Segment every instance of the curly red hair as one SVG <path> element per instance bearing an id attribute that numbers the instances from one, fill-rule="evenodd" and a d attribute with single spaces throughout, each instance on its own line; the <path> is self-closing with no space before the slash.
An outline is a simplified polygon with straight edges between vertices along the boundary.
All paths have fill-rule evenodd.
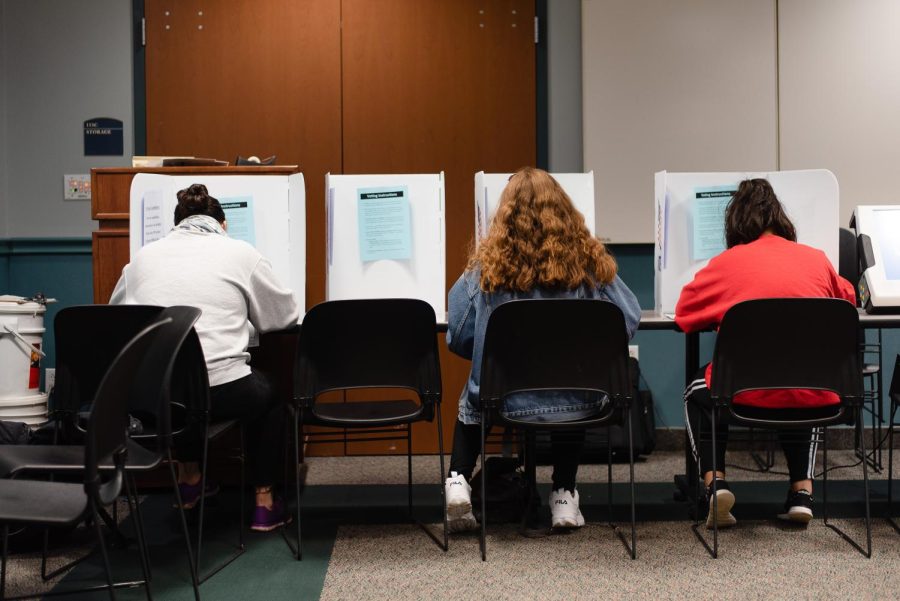
<path id="1" fill-rule="evenodd" d="M 582 285 L 595 286 L 611 283 L 617 272 L 616 262 L 601 242 L 590 234 L 582 214 L 576 210 L 571 200 L 556 180 L 547 172 L 536 168 L 526 167 L 513 174 L 504 190 L 487 235 L 469 256 L 468 269 L 480 269 L 480 287 L 488 293 L 500 289 L 525 292 L 536 287 L 574 289 Z"/>

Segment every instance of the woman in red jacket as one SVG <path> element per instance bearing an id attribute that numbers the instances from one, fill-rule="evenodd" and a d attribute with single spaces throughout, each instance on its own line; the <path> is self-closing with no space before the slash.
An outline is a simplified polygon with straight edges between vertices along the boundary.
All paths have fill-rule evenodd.
<path id="1" fill-rule="evenodd" d="M 824 297 L 839 298 L 855 302 L 854 286 L 837 274 L 823 252 L 796 242 L 796 232 L 767 179 L 743 180 L 726 210 L 725 218 L 726 250 L 711 260 L 682 291 L 676 309 L 676 322 L 683 331 L 692 332 L 719 325 L 726 311 L 736 303 L 750 299 L 784 297 Z M 736 499 L 724 479 L 725 451 L 728 438 L 728 425 L 723 419 L 716 422 L 716 466 L 721 467 L 713 475 L 709 386 L 711 365 L 706 365 L 685 391 L 685 409 L 690 442 L 708 491 L 715 476 L 717 483 L 718 514 L 714 516 L 712 498 L 706 525 L 711 528 L 715 519 L 719 527 L 732 525 L 737 522 L 730 512 Z M 818 437 L 811 428 L 779 430 L 779 437 L 789 469 L 791 483 L 782 518 L 805 524 L 812 518 L 812 483 Z M 807 390 L 748 391 L 736 397 L 733 403 L 741 405 L 741 413 L 753 417 L 778 417 L 789 419 L 793 416 L 830 413 L 839 400 L 833 393 Z"/>

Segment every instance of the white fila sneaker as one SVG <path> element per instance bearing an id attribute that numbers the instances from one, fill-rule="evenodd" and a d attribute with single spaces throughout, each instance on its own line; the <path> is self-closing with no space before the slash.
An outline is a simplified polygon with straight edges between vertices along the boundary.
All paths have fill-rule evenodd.
<path id="1" fill-rule="evenodd" d="M 559 490 L 550 492 L 550 503 L 552 518 L 552 528 L 579 528 L 585 525 L 585 521 L 579 509 L 579 495 L 577 490 L 575 490 L 574 496 L 566 489 L 560 488 Z"/>
<path id="2" fill-rule="evenodd" d="M 459 475 L 455 472 L 451 472 L 451 477 L 446 479 L 445 484 L 445 492 L 447 504 L 447 512 L 448 520 L 452 522 L 456 520 L 472 515 L 471 492 L 471 487 L 466 480 L 464 476 Z M 474 522 L 474 515 L 471 520 Z"/>

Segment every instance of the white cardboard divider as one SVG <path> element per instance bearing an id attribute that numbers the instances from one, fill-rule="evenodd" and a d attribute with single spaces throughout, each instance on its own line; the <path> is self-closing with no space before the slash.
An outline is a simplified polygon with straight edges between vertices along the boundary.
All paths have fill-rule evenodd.
<path id="1" fill-rule="evenodd" d="M 708 188 L 718 186 L 737 186 L 743 179 L 762 178 L 768 179 L 797 231 L 798 242 L 823 250 L 837 271 L 838 265 L 839 233 L 839 189 L 836 177 L 827 169 L 772 172 L 671 173 L 663 171 L 655 173 L 655 295 L 656 311 L 665 314 L 673 314 L 682 288 L 691 281 L 696 273 L 707 264 L 708 260 L 693 260 L 691 252 L 693 208 L 697 188 Z"/>
<path id="2" fill-rule="evenodd" d="M 507 184 L 511 173 L 486 173 L 482 171 L 475 174 L 475 223 L 476 241 L 479 241 L 486 236 L 490 221 L 493 217 L 498 205 L 503 190 Z M 576 209 L 584 215 L 586 224 L 591 234 L 595 236 L 595 208 L 593 171 L 586 173 L 551 173 L 571 199 Z"/>
<path id="3" fill-rule="evenodd" d="M 371 298 L 415 298 L 424 300 L 433 307 L 438 321 L 444 320 L 446 315 L 444 173 L 435 174 L 326 175 L 326 299 L 333 300 Z M 381 259 L 363 262 L 360 247 L 358 198 L 360 189 L 405 187 L 408 193 L 411 235 L 411 257 L 407 259 Z"/>
<path id="4" fill-rule="evenodd" d="M 174 210 L 177 204 L 176 192 L 195 183 L 205 184 L 210 194 L 224 204 L 230 199 L 249 198 L 252 208 L 254 246 L 272 265 L 273 271 L 280 281 L 291 289 L 300 308 L 301 317 L 305 313 L 306 239 L 305 184 L 303 174 L 281 175 L 168 175 L 139 173 L 133 178 L 130 195 L 130 256 L 134 255 L 144 245 L 145 218 L 157 217 L 161 225 L 157 234 L 166 235 L 174 225 Z"/>

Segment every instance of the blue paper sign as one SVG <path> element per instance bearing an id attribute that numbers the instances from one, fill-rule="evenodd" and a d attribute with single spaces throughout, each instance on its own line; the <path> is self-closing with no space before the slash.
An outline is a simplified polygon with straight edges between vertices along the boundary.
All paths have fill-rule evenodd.
<path id="1" fill-rule="evenodd" d="M 123 121 L 111 118 L 95 118 L 84 121 L 84 156 L 122 156 L 124 151 L 123 136 Z"/>
<path id="2" fill-rule="evenodd" d="M 726 208 L 737 188 L 733 185 L 723 186 L 699 187 L 695 189 L 695 198 L 692 208 L 692 228 L 691 253 L 693 261 L 705 260 L 713 257 L 725 250 L 725 229 L 724 216 Z"/>
<path id="3" fill-rule="evenodd" d="M 363 262 L 385 259 L 400 260 L 407 260 L 411 258 L 411 224 L 408 191 L 406 186 L 368 188 L 358 189 L 358 212 L 360 257 Z"/>
<path id="4" fill-rule="evenodd" d="M 253 197 L 249 196 L 242 196 L 238 197 L 219 198 L 226 219 L 228 236 L 232 238 L 245 241 L 254 246 L 255 246 L 255 229 L 253 207 Z"/>

